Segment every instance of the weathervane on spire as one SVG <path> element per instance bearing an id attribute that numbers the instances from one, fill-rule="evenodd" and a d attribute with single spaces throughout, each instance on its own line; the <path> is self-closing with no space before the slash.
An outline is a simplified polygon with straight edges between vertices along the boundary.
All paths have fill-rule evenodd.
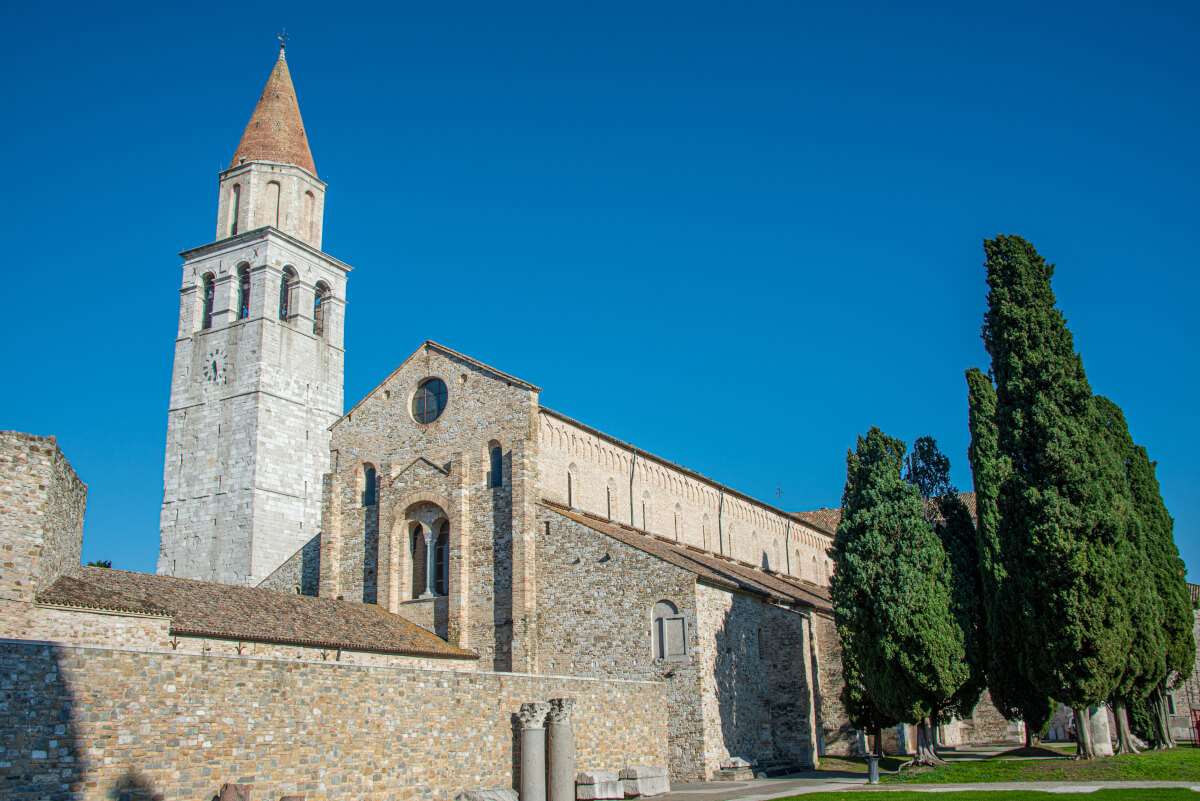
<path id="1" fill-rule="evenodd" d="M 286 27 L 283 27 L 280 34 L 276 37 L 280 40 L 280 45 L 281 53 L 285 50 L 287 41 L 289 37 L 286 32 Z"/>

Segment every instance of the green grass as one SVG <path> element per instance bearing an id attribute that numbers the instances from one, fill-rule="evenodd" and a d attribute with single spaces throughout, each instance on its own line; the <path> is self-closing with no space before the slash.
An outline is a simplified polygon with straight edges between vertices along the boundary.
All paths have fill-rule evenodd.
<path id="1" fill-rule="evenodd" d="M 1037 760 L 1016 760 L 997 758 L 975 761 L 955 760 L 953 754 L 948 753 L 949 763 L 943 767 L 907 769 L 900 774 L 880 776 L 883 785 L 1039 781 L 1119 781 L 1126 780 L 1171 781 L 1200 781 L 1200 749 L 1184 746 L 1166 751 L 1151 751 L 1136 755 L 1117 756 L 1087 761 L 1074 759 L 1070 756 Z M 881 767 L 894 772 L 885 762 Z"/>
<path id="2" fill-rule="evenodd" d="M 1047 793 L 1034 791 L 989 791 L 982 794 L 978 791 L 957 791 L 933 793 L 910 791 L 888 791 L 879 797 L 876 792 L 862 791 L 819 793 L 790 797 L 779 801 L 862 801 L 876 796 L 879 801 L 1072 801 L 1162 801 L 1195 801 L 1199 794 L 1185 788 L 1175 788 L 1153 789 L 1111 789 L 1082 794 Z"/>

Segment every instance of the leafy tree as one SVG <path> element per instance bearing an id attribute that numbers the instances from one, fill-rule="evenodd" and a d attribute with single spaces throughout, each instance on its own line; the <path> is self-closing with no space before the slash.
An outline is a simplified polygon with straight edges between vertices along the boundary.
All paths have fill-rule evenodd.
<path id="1" fill-rule="evenodd" d="M 1142 700 L 1156 687 L 1166 674 L 1162 620 L 1162 606 L 1149 560 L 1144 528 L 1136 512 L 1128 520 L 1126 531 L 1133 568 L 1123 583 L 1128 611 L 1132 626 L 1132 643 L 1127 656 L 1125 669 L 1110 701 L 1117 728 L 1120 753 L 1138 753 L 1132 739 L 1127 712 L 1130 699 Z M 1126 492 L 1129 493 L 1128 462 L 1135 446 L 1131 437 L 1122 410 L 1108 398 L 1096 396 L 1093 400 L 1100 425 L 1100 429 L 1126 477 Z"/>
<path id="2" fill-rule="evenodd" d="M 93 560 L 95 561 L 88 562 L 86 566 L 105 568 L 112 568 L 112 564 L 111 560 Z"/>
<path id="3" fill-rule="evenodd" d="M 990 378 L 976 367 L 966 373 L 969 402 L 969 421 L 971 436 L 968 454 L 971 463 L 976 499 L 976 541 L 983 619 L 980 639 L 987 685 L 994 705 L 1007 720 L 1025 722 L 1026 747 L 1032 746 L 1032 737 L 1047 725 L 1057 705 L 1049 696 L 1036 688 L 1023 676 L 1017 657 L 1022 628 L 1022 607 L 1020 598 L 1014 595 L 999 538 L 999 513 L 997 502 L 1001 482 L 1009 471 L 1009 462 L 998 452 L 998 435 L 995 422 L 996 394 Z"/>
<path id="4" fill-rule="evenodd" d="M 842 501 L 843 515 L 835 537 L 836 570 L 830 585 L 838 628 L 849 633 L 848 647 L 872 706 L 894 720 L 918 725 L 917 763 L 939 764 L 930 735 L 932 715 L 945 708 L 969 677 L 965 636 L 955 617 L 954 600 L 947 579 L 950 569 L 944 547 L 923 516 L 923 504 L 918 490 L 902 478 L 905 444 L 873 427 L 847 455 L 847 480 Z"/>
<path id="5" fill-rule="evenodd" d="M 1084 710 L 1110 699 L 1124 673 L 1133 635 L 1123 584 L 1131 568 L 1126 530 L 1132 512 L 1122 473 L 1099 427 L 1090 385 L 1050 286 L 1053 269 L 1028 242 L 1015 235 L 984 241 L 989 292 L 983 337 L 991 359 L 997 399 L 996 418 L 999 454 L 1010 464 L 998 493 L 998 535 L 1015 596 L 1023 599 L 1024 611 L 1017 658 L 1024 677 L 1044 693 L 1077 709 L 1081 756 L 1096 756 Z"/>

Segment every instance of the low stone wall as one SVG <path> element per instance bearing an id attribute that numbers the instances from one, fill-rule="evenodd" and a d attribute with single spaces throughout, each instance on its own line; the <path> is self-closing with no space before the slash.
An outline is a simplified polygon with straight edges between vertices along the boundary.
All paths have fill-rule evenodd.
<path id="1" fill-rule="evenodd" d="M 515 674 L 473 673 L 219 655 L 202 655 L 0 640 L 0 783 L 9 801 L 64 797 L 108 800 L 117 789 L 160 794 L 165 799 L 211 798 L 224 782 L 251 783 L 258 798 L 303 793 L 308 801 L 369 797 L 375 800 L 448 799 L 464 788 L 515 787 L 518 734 L 511 717 L 523 702 L 570 696 L 577 700 L 574 724 L 578 769 L 617 769 L 630 765 L 666 765 L 666 708 L 662 684 Z"/>

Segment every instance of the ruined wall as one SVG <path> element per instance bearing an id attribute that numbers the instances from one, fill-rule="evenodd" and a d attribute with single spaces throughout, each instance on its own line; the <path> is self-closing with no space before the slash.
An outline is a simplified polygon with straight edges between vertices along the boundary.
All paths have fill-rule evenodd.
<path id="1" fill-rule="evenodd" d="M 43 437 L 15 431 L 2 431 L 0 435 L 0 535 L 0 599 L 30 602 L 37 591 L 47 588 L 58 576 L 79 564 L 87 489 L 58 447 L 55 437 Z"/>
<path id="2" fill-rule="evenodd" d="M 702 652 L 709 647 L 701 643 L 696 616 L 695 576 L 543 507 L 538 517 L 537 560 L 539 567 L 536 664 L 539 673 L 663 681 L 669 730 L 668 768 L 676 780 L 697 780 L 705 777 L 702 755 L 703 715 L 700 706 Z M 655 659 L 652 650 L 652 614 L 655 603 L 669 600 L 687 620 L 688 654 L 682 661 Z"/>
<path id="3" fill-rule="evenodd" d="M 225 781 L 250 783 L 256 798 L 302 793 L 310 801 L 368 797 L 379 800 L 448 799 L 464 788 L 513 787 L 517 736 L 511 717 L 524 702 L 571 696 L 578 702 L 574 720 L 578 769 L 608 769 L 665 762 L 666 734 L 662 688 L 658 684 L 487 673 L 469 673 L 260 658 L 133 651 L 0 640 L 0 692 L 13 701 L 0 707 L 0 782 L 9 801 L 32 801 L 71 793 L 75 799 L 116 798 L 118 788 L 161 794 L 165 800 L 211 798 Z M 347 698 L 370 699 L 370 703 L 346 703 Z"/>
<path id="4" fill-rule="evenodd" d="M 727 555 L 758 567 L 767 567 L 826 587 L 833 566 L 826 552 L 832 545 L 831 539 L 819 530 L 761 502 L 745 499 L 674 464 L 648 456 L 544 409 L 538 415 L 540 473 L 543 497 L 715 553 Z"/>

